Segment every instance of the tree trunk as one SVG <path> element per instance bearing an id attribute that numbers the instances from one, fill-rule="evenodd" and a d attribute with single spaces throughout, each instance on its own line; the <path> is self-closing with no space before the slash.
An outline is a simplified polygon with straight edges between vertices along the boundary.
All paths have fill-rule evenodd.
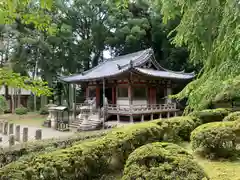
<path id="1" fill-rule="evenodd" d="M 16 89 L 18 90 L 17 95 L 17 99 L 18 97 L 17 102 L 17 106 L 18 108 L 21 107 L 21 89 L 20 88 Z"/>

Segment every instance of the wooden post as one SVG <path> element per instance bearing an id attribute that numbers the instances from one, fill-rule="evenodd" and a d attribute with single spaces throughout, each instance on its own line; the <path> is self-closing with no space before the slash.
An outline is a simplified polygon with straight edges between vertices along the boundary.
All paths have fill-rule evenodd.
<path id="1" fill-rule="evenodd" d="M 15 128 L 15 140 L 19 142 L 20 142 L 20 125 L 17 125 Z"/>
<path id="2" fill-rule="evenodd" d="M 120 123 L 120 116 L 121 115 L 117 114 L 117 122 Z"/>
<path id="3" fill-rule="evenodd" d="M 9 125 L 9 135 L 13 134 L 13 131 L 14 125 L 15 124 L 11 123 Z"/>
<path id="4" fill-rule="evenodd" d="M 128 87 L 128 92 L 129 104 L 131 107 L 132 103 L 132 85 L 130 81 Z"/>
<path id="5" fill-rule="evenodd" d="M 130 115 L 130 123 L 133 123 L 133 115 Z"/>
<path id="6" fill-rule="evenodd" d="M 162 113 L 159 114 L 159 119 L 162 119 Z"/>
<path id="7" fill-rule="evenodd" d="M 23 128 L 23 142 L 27 142 L 28 140 L 28 128 L 24 127 L 26 128 Z"/>
<path id="8" fill-rule="evenodd" d="M 154 119 L 153 114 L 152 112 L 151 116 L 151 120 L 153 120 Z"/>
<path id="9" fill-rule="evenodd" d="M 144 114 L 142 114 L 141 117 L 141 122 L 144 122 Z"/>
<path id="10" fill-rule="evenodd" d="M 170 118 L 170 112 L 167 112 L 167 118 Z"/>
<path id="11" fill-rule="evenodd" d="M 116 104 L 116 87 L 112 87 L 112 104 Z"/>
<path id="12" fill-rule="evenodd" d="M 96 87 L 96 106 L 97 108 L 100 107 L 100 88 L 98 84 Z"/>
<path id="13" fill-rule="evenodd" d="M 6 122 L 5 121 L 4 126 L 3 134 L 6 135 L 8 134 L 8 122 Z"/>
<path id="14" fill-rule="evenodd" d="M 36 140 L 41 140 L 42 138 L 42 131 L 43 130 L 39 129 L 37 130 L 36 131 L 36 137 L 35 135 Z"/>

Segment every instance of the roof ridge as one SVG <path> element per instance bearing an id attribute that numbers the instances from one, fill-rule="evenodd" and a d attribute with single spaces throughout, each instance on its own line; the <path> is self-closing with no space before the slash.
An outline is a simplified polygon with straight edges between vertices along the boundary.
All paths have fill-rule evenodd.
<path id="1" fill-rule="evenodd" d="M 148 56 L 150 51 L 151 53 L 152 51 L 152 49 L 150 48 L 144 50 L 143 49 L 142 52 L 135 60 L 132 60 L 134 61 L 130 60 L 130 63 L 139 62 L 137 60 L 141 58 L 141 57 L 147 53 Z M 136 66 L 143 63 L 147 60 L 149 59 L 145 58 L 138 64 L 136 64 L 136 63 L 132 65 L 135 66 Z M 117 64 L 117 67 L 118 65 L 120 69 L 125 67 L 129 66 L 129 63 L 121 66 Z M 139 51 L 137 52 L 141 52 L 142 51 Z M 149 55 L 152 56 L 152 54 Z"/>
<path id="2" fill-rule="evenodd" d="M 161 65 L 160 63 L 156 61 L 155 56 L 154 57 L 155 64 L 156 62 L 157 64 L 160 68 L 161 69 L 165 71 L 171 72 L 179 74 L 184 74 L 195 75 L 195 73 L 193 72 L 189 73 L 183 72 L 186 70 L 180 71 L 175 71 L 167 69 L 162 66 Z"/>

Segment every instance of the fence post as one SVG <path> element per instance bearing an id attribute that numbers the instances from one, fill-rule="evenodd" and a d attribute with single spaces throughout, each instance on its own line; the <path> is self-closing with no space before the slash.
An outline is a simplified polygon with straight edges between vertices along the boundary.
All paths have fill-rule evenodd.
<path id="1" fill-rule="evenodd" d="M 23 128 L 23 142 L 27 142 L 28 140 L 28 128 L 24 127 L 26 128 Z"/>
<path id="2" fill-rule="evenodd" d="M 14 134 L 13 131 L 14 124 L 12 123 L 10 123 L 9 126 L 9 135 Z"/>
<path id="3" fill-rule="evenodd" d="M 10 134 L 9 139 L 9 147 L 13 146 L 15 143 L 15 136 L 12 134 Z"/>
<path id="4" fill-rule="evenodd" d="M 17 125 L 15 128 L 15 137 L 16 141 L 20 142 L 20 125 Z"/>
<path id="5" fill-rule="evenodd" d="M 8 134 L 8 122 L 5 122 L 4 125 L 4 130 L 3 134 L 6 135 Z"/>
<path id="6" fill-rule="evenodd" d="M 42 131 L 43 130 L 39 129 L 37 131 L 36 129 L 36 134 L 35 139 L 37 140 L 41 140 L 42 138 Z"/>

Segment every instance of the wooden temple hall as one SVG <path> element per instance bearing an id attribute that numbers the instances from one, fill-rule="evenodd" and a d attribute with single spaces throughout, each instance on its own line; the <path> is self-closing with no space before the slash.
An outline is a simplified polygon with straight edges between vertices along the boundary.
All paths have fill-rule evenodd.
<path id="1" fill-rule="evenodd" d="M 87 112 L 90 113 L 89 117 L 97 111 L 102 111 L 99 114 L 98 119 L 105 121 L 109 119 L 120 121 L 131 121 L 129 122 L 149 120 L 156 118 L 175 116 L 178 110 L 176 103 L 167 97 L 173 93 L 173 89 L 179 87 L 183 87 L 194 77 L 194 73 L 174 72 L 161 67 L 155 59 L 153 49 L 147 49 L 145 50 L 126 55 L 116 57 L 111 59 L 107 59 L 97 66 L 80 74 L 62 78 L 62 80 L 68 83 L 80 85 L 85 91 L 85 102 L 75 102 L 74 109 L 76 120 L 79 119 L 78 124 L 83 123 L 84 119 L 82 115 Z M 90 121 L 93 119 L 87 119 Z"/>

